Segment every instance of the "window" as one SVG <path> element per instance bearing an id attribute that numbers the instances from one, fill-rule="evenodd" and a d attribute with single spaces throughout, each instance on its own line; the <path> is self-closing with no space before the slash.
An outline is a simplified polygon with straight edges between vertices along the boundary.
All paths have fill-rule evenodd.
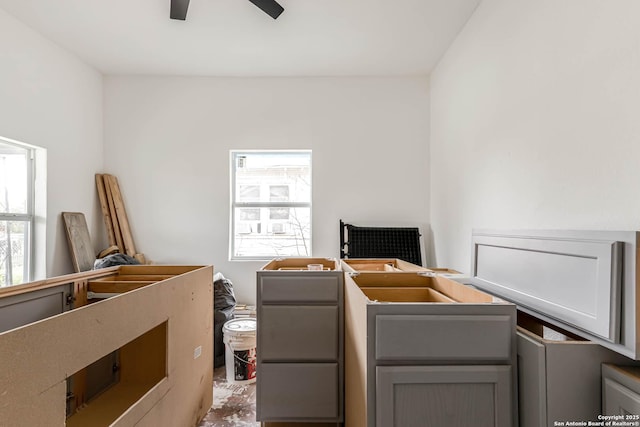
<path id="1" fill-rule="evenodd" d="M 31 280 L 32 238 L 34 223 L 34 169 L 33 165 L 35 156 L 34 150 L 26 146 L 0 138 L 0 287 L 27 282 Z"/>
<path id="2" fill-rule="evenodd" d="M 304 150 L 288 151 L 231 151 L 231 259 L 268 259 L 278 256 L 311 256 L 311 151 Z"/>

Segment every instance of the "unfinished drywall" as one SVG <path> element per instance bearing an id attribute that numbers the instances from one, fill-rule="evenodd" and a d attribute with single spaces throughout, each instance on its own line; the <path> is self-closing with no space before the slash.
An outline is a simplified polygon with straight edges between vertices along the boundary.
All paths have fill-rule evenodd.
<path id="1" fill-rule="evenodd" d="M 429 219 L 428 150 L 429 125 L 428 114 L 428 82 L 426 78 L 179 78 L 110 76 L 105 78 L 105 170 L 118 176 L 137 248 L 156 263 L 215 263 L 216 269 L 232 280 L 238 301 L 255 302 L 255 271 L 267 262 L 229 261 L 229 151 L 233 149 L 313 149 L 313 256 L 339 256 L 339 218 L 361 225 L 419 226 L 427 231 Z"/>
<path id="2" fill-rule="evenodd" d="M 46 175 L 46 213 L 39 211 L 36 221 L 36 264 L 36 279 L 64 274 L 73 271 L 60 212 L 65 211 L 76 211 L 85 213 L 92 237 L 100 235 L 98 226 L 101 220 L 95 194 L 94 173 L 102 168 L 103 153 L 102 100 L 102 75 L 0 9 L 0 136 L 47 149 L 47 165 L 38 169 L 38 181 Z M 94 244 L 98 249 L 103 243 L 94 239 Z"/>
<path id="3" fill-rule="evenodd" d="M 438 264 L 469 272 L 472 228 L 599 229 L 637 229 L 640 225 L 640 198 L 635 196 L 640 184 L 640 120 L 640 28 L 637 24 L 640 3 L 632 0 L 609 2 L 593 0 L 484 0 L 439 64 L 431 76 L 431 218 Z"/>

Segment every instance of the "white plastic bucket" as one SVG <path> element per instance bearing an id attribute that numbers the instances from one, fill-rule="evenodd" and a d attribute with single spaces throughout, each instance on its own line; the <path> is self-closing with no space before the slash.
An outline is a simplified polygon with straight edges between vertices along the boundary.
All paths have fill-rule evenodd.
<path id="1" fill-rule="evenodd" d="M 256 334 L 257 324 L 256 319 L 250 318 L 242 318 L 228 321 L 223 325 L 223 341 L 225 344 L 225 359 L 227 383 L 248 384 L 256 382 Z"/>

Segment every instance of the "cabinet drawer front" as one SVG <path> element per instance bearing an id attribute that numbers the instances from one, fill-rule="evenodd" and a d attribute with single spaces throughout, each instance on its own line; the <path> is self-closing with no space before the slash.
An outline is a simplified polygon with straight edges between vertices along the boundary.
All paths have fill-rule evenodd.
<path id="1" fill-rule="evenodd" d="M 338 363 L 316 364 L 265 363 L 261 365 L 257 377 L 257 419 L 261 421 L 330 420 L 339 420 L 339 412 Z"/>
<path id="2" fill-rule="evenodd" d="M 259 345 L 258 357 L 263 361 L 338 361 L 339 334 L 338 327 L 339 322 L 337 306 L 288 306 L 266 305 L 261 308 L 261 316 L 258 323 Z"/>
<path id="3" fill-rule="evenodd" d="M 504 315 L 377 315 L 375 323 L 375 354 L 377 360 L 408 361 L 422 360 L 429 361 L 489 361 L 507 361 L 511 359 L 512 339 L 512 317 Z"/>
<path id="4" fill-rule="evenodd" d="M 339 277 L 335 275 L 331 275 L 313 274 L 313 272 L 306 272 L 306 274 L 267 274 L 259 275 L 259 281 L 262 303 L 277 302 L 337 302 L 339 295 Z"/>

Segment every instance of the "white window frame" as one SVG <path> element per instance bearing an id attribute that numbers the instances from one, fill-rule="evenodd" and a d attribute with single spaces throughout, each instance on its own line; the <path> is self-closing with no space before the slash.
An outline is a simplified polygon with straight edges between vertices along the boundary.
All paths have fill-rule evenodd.
<path id="1" fill-rule="evenodd" d="M 264 261 L 272 259 L 279 255 L 249 256 L 235 256 L 235 228 L 236 220 L 235 216 L 236 208 L 275 208 L 279 207 L 296 208 L 309 208 L 309 214 L 310 226 L 308 244 L 308 257 L 312 256 L 312 234 L 313 229 L 312 206 L 311 200 L 307 202 L 236 202 L 236 178 L 237 160 L 239 156 L 262 154 L 268 155 L 273 154 L 296 154 L 305 153 L 309 155 L 310 161 L 310 180 L 312 176 L 312 150 L 230 150 L 230 174 L 231 178 L 230 205 L 230 230 L 229 259 L 233 261 L 254 260 Z M 311 194 L 313 194 L 313 185 L 310 181 L 311 190 Z"/>
<path id="2" fill-rule="evenodd" d="M 0 221 L 25 222 L 25 249 L 24 247 L 25 258 L 23 266 L 23 279 L 22 283 L 26 283 L 32 281 L 34 270 L 34 250 L 35 186 L 35 161 L 36 151 L 34 147 L 6 138 L 0 137 L 0 143 L 6 145 L 12 146 L 27 152 L 27 213 L 6 213 L 0 212 Z M 12 284 L 0 283 L 0 287 L 10 286 Z M 13 285 L 19 284 L 15 282 Z"/>

